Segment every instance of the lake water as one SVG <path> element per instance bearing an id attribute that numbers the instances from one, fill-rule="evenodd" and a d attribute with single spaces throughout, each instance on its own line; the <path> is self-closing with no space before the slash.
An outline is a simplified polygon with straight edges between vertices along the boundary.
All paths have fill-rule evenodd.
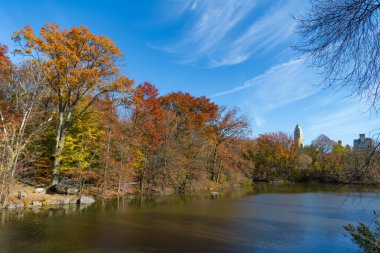
<path id="1" fill-rule="evenodd" d="M 340 187 L 328 185 L 305 185 L 299 184 L 279 186 L 260 184 L 251 192 L 239 191 L 223 194 L 220 198 L 214 199 L 208 194 L 189 196 L 171 196 L 154 200 L 122 199 L 105 202 L 98 202 L 88 207 L 74 207 L 58 209 L 15 211 L 1 211 L 0 236 L 0 252 L 32 253 L 37 252 L 79 252 L 83 253 L 118 252 L 288 252 L 358 252 L 358 247 L 353 244 L 342 227 L 345 224 L 360 221 L 370 222 L 375 218 L 373 212 L 379 209 L 380 199 L 375 189 L 361 189 L 357 187 Z"/>

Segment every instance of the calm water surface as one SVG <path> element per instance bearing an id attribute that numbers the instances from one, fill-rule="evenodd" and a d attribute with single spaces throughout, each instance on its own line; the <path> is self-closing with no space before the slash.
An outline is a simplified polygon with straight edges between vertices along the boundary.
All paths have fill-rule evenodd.
<path id="1" fill-rule="evenodd" d="M 101 203 L 100 202 L 88 207 L 72 207 L 64 209 L 37 210 L 1 212 L 0 235 L 0 252 L 32 252 L 79 252 L 83 253 L 118 252 L 266 252 L 358 252 L 358 248 L 352 243 L 342 227 L 345 224 L 360 221 L 371 222 L 374 218 L 373 211 L 379 209 L 380 199 L 375 189 L 361 189 L 350 187 L 340 187 L 325 185 L 305 185 L 298 184 L 281 186 L 265 185 L 257 185 L 254 191 L 249 193 L 243 191 L 223 194 L 219 199 L 213 199 L 208 194 L 184 197 L 176 196 L 153 200 L 123 199 Z"/>

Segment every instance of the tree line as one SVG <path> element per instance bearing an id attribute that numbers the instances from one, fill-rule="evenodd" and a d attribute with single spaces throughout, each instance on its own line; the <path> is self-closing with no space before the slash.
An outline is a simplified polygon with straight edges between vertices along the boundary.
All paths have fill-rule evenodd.
<path id="1" fill-rule="evenodd" d="M 102 195 L 108 191 L 122 193 L 129 187 L 136 188 L 141 193 L 171 189 L 177 192 L 182 192 L 210 180 L 216 184 L 222 181 L 223 176 L 235 173 L 231 168 L 239 157 L 239 145 L 234 145 L 241 139 L 248 138 L 249 125 L 236 108 L 229 109 L 215 104 L 205 97 L 195 97 L 187 93 L 175 92 L 162 96 L 154 85 L 148 82 L 141 83 L 134 87 L 134 81 L 120 73 L 119 63 L 122 56 L 120 49 L 109 38 L 93 34 L 84 26 L 61 30 L 56 24 L 45 24 L 37 35 L 31 27 L 27 26 L 23 29 L 15 32 L 12 38 L 18 47 L 14 52 L 21 60 L 16 63 L 10 61 L 6 46 L 1 46 L 0 55 L 1 76 L 0 93 L 0 140 L 1 156 L 0 165 L 1 187 L 0 191 L 2 204 L 10 192 L 15 180 L 34 185 L 49 186 L 52 191 L 63 177 L 75 179 L 80 187 L 91 185 Z"/>
<path id="2" fill-rule="evenodd" d="M 330 183 L 359 184 L 376 184 L 380 182 L 379 167 L 379 155 L 376 145 L 367 149 L 354 149 L 349 145 L 344 146 L 340 143 L 333 140 L 323 134 L 312 140 L 311 144 L 302 147 L 289 135 L 283 132 L 271 132 L 273 133 L 262 134 L 258 138 L 251 140 L 242 154 L 246 161 L 252 164 L 247 167 L 251 168 L 251 175 L 254 180 L 277 181 L 277 180 L 302 182 L 315 181 Z"/>

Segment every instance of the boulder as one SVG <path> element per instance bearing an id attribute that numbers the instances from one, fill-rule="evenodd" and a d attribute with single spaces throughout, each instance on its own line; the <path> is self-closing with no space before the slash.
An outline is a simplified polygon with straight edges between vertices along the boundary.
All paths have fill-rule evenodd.
<path id="1" fill-rule="evenodd" d="M 37 206 L 33 206 L 30 210 L 35 214 L 37 214 L 41 212 L 41 207 Z"/>
<path id="2" fill-rule="evenodd" d="M 42 206 L 42 202 L 40 201 L 32 201 L 32 206 Z"/>
<path id="3" fill-rule="evenodd" d="M 81 196 L 79 200 L 79 203 L 82 204 L 91 204 L 95 202 L 95 199 L 89 196 Z"/>
<path id="4" fill-rule="evenodd" d="M 35 193 L 42 194 L 46 194 L 46 189 L 42 188 L 36 188 L 35 191 Z"/>
<path id="5" fill-rule="evenodd" d="M 72 194 L 70 195 L 76 194 L 80 191 L 79 190 L 75 181 L 67 178 L 63 178 L 57 185 L 56 188 L 56 192 L 62 194 Z"/>
<path id="6" fill-rule="evenodd" d="M 8 209 L 15 209 L 16 208 L 16 204 L 12 203 L 10 203 L 6 205 L 5 208 Z"/>
<path id="7" fill-rule="evenodd" d="M 55 206 L 60 205 L 60 200 L 50 200 L 49 205 L 54 205 Z"/>

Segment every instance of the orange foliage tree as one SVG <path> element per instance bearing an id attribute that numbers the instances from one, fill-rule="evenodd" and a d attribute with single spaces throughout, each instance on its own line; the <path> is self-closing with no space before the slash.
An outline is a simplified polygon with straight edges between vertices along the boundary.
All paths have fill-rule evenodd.
<path id="1" fill-rule="evenodd" d="M 45 71 L 48 87 L 52 90 L 58 116 L 54 161 L 51 186 L 55 186 L 58 182 L 59 177 L 60 157 L 64 146 L 65 135 L 70 125 L 85 112 L 96 100 L 101 95 L 112 92 L 123 92 L 131 86 L 133 81 L 124 76 L 120 76 L 116 63 L 122 56 L 120 49 L 109 39 L 104 36 L 95 35 L 83 26 L 60 30 L 57 24 L 47 24 L 40 29 L 40 36 L 36 35 L 30 26 L 25 26 L 25 28 L 14 33 L 13 40 L 18 43 L 19 47 L 15 52 L 30 57 L 41 65 Z M 73 113 L 79 103 L 85 99 L 89 95 L 92 97 L 82 109 L 73 118 Z"/>
<path id="2" fill-rule="evenodd" d="M 240 138 L 246 138 L 247 134 L 249 130 L 249 123 L 243 118 L 238 116 L 238 109 L 234 108 L 228 111 L 225 107 L 221 107 L 218 111 L 217 115 L 211 124 L 211 138 L 213 147 L 213 151 L 211 165 L 211 179 L 218 183 L 221 171 L 223 167 L 222 161 L 227 155 L 231 153 L 231 145 L 236 145 Z"/>
<path id="3" fill-rule="evenodd" d="M 0 43 L 0 79 L 1 77 L 4 81 L 5 80 L 9 79 L 9 72 L 10 68 L 12 65 L 10 60 L 8 56 L 7 57 L 8 50 L 7 46 Z"/>
<path id="4" fill-rule="evenodd" d="M 161 110 L 160 102 L 158 98 L 158 89 L 153 85 L 147 82 L 138 85 L 133 91 L 130 99 L 125 100 L 125 104 L 130 113 L 130 121 L 129 134 L 131 141 L 131 145 L 136 158 L 134 163 L 134 167 L 137 179 L 139 183 L 140 192 L 144 191 L 144 185 L 146 181 L 147 174 L 152 173 L 153 167 L 153 156 L 161 146 L 163 142 L 162 130 L 163 126 L 163 121 L 165 117 L 165 111 Z"/>
<path id="5" fill-rule="evenodd" d="M 198 98 L 192 96 L 188 93 L 174 92 L 160 98 L 163 109 L 172 113 L 176 116 L 176 126 L 177 134 L 181 134 L 191 129 L 199 129 L 203 127 L 205 123 L 210 122 L 216 115 L 218 110 L 218 106 L 210 101 L 209 99 L 203 96 Z"/>
<path id="6" fill-rule="evenodd" d="M 182 192 L 189 188 L 194 181 L 199 179 L 206 174 L 204 172 L 207 166 L 207 162 L 210 152 L 208 135 L 211 130 L 210 124 L 216 116 L 218 111 L 218 106 L 205 97 L 194 97 L 188 93 L 174 92 L 160 98 L 162 107 L 168 114 L 166 128 L 171 130 L 166 134 L 164 156 L 165 166 L 167 173 L 167 179 L 170 185 L 178 192 Z"/>

